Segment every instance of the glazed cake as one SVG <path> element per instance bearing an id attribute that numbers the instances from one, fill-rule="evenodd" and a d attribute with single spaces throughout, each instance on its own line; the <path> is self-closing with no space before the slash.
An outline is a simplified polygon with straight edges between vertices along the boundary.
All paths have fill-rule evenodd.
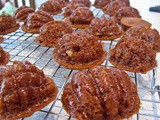
<path id="1" fill-rule="evenodd" d="M 140 26 L 134 26 L 136 27 L 132 27 L 125 32 L 124 37 L 133 37 L 137 39 L 141 39 L 146 40 L 147 43 L 152 45 L 152 49 L 157 52 L 160 52 L 160 37 L 159 33 L 156 29 L 148 28 L 150 27 Z"/>
<path id="2" fill-rule="evenodd" d="M 41 4 L 40 8 L 38 9 L 44 11 L 52 15 L 54 15 L 58 14 L 62 12 L 62 9 L 59 3 L 55 1 L 46 1 L 45 3 Z"/>
<path id="3" fill-rule="evenodd" d="M 141 18 L 141 17 L 137 9 L 130 6 L 125 6 L 127 7 L 121 7 L 114 15 L 115 20 L 119 23 L 120 23 L 121 19 L 125 17 L 132 17 Z"/>
<path id="4" fill-rule="evenodd" d="M 96 18 L 92 20 L 90 25 L 89 26 L 87 30 L 89 33 L 90 34 L 94 35 L 95 36 L 100 40 L 109 40 L 118 38 L 122 36 L 123 35 L 123 31 L 121 29 L 117 24 L 112 18 L 107 18 L 104 16 L 100 17 L 102 18 Z"/>
<path id="5" fill-rule="evenodd" d="M 117 69 L 108 69 L 104 67 L 100 66 L 99 66 L 91 68 L 88 72 L 79 71 L 72 76 L 71 83 L 66 84 L 61 99 L 63 106 L 67 113 L 78 120 L 117 120 L 128 119 L 138 112 L 140 108 L 140 100 L 137 91 L 136 85 L 132 82 L 127 74 L 123 71 L 121 71 Z"/>
<path id="6" fill-rule="evenodd" d="M 66 5 L 70 3 L 69 0 L 51 0 L 49 1 L 58 2 L 62 8 L 66 7 Z"/>
<path id="7" fill-rule="evenodd" d="M 66 22 L 71 25 L 73 26 L 71 27 L 83 29 L 88 27 L 88 26 L 91 22 L 92 19 L 94 19 L 94 17 L 93 13 L 89 8 L 85 7 L 78 7 L 77 9 L 73 11 L 71 15 L 67 18 L 65 19 L 65 23 Z"/>
<path id="8" fill-rule="evenodd" d="M 94 7 L 98 8 L 102 8 L 111 2 L 111 0 L 95 0 L 94 5 Z"/>
<path id="9" fill-rule="evenodd" d="M 53 21 L 49 22 L 45 24 L 41 27 L 39 36 L 36 37 L 35 42 L 43 46 L 49 46 L 47 47 L 54 46 L 57 44 L 58 40 L 59 39 L 64 35 L 68 33 L 72 33 L 73 31 L 71 26 L 66 23 L 62 21 Z"/>
<path id="10" fill-rule="evenodd" d="M 125 6 L 126 6 L 126 4 L 120 0 L 116 0 L 111 2 L 108 4 L 104 6 L 106 7 L 103 7 L 102 11 L 106 14 L 111 15 L 109 16 L 114 16 L 115 13 L 121 8 Z"/>
<path id="11" fill-rule="evenodd" d="M 37 33 L 41 32 L 39 31 L 42 26 L 46 23 L 51 21 L 55 21 L 54 20 L 50 14 L 46 12 L 42 11 L 36 11 L 36 12 L 29 14 L 28 19 L 27 17 L 27 22 L 23 23 L 25 24 L 21 26 L 23 27 L 21 27 L 24 32 L 31 33 Z"/>
<path id="12" fill-rule="evenodd" d="M 147 42 L 144 40 L 131 37 L 125 37 L 127 38 L 122 38 L 116 45 L 113 49 L 110 50 L 110 54 L 109 61 L 116 67 L 120 69 L 126 70 L 127 71 L 141 73 L 145 74 L 147 72 L 151 70 L 157 66 L 156 56 L 156 52 L 153 50 L 152 45 Z"/>
<path id="13" fill-rule="evenodd" d="M 91 3 L 90 0 L 71 0 L 72 3 L 77 3 L 84 4 L 86 7 L 90 7 Z"/>
<path id="14" fill-rule="evenodd" d="M 29 14 L 34 12 L 34 9 L 30 7 L 26 6 L 22 6 L 20 7 L 16 10 L 14 14 L 14 18 L 19 22 L 26 22 L 27 18 Z"/>
<path id="15" fill-rule="evenodd" d="M 57 87 L 51 78 L 45 76 L 43 72 L 37 68 L 27 61 L 23 63 L 18 61 L 14 61 L 16 62 L 13 62 L 13 65 L 7 66 L 1 66 L 0 69 L 0 85 L 1 91 L 0 96 L 0 119 L 3 120 L 13 120 L 21 118 L 30 116 L 31 115 L 35 112 L 41 109 L 47 105 L 55 99 L 58 93 L 58 89 Z"/>
<path id="16" fill-rule="evenodd" d="M 105 60 L 107 56 L 107 52 L 103 49 L 103 44 L 99 42 L 98 41 L 93 35 L 87 34 L 84 32 L 73 32 L 72 34 L 68 34 L 64 35 L 61 39 L 59 39 L 58 43 L 53 51 L 53 57 L 55 61 L 59 63 L 59 64 L 68 68 L 77 69 L 84 69 L 92 67 L 100 64 Z"/>
<path id="17" fill-rule="evenodd" d="M 19 23 L 16 22 L 16 19 L 11 17 L 11 15 L 3 14 L 0 16 L 0 35 L 8 34 L 13 32 L 19 29 L 20 26 Z"/>
<path id="18" fill-rule="evenodd" d="M 64 11 L 63 16 L 67 17 L 71 15 L 73 11 L 77 9 L 79 7 L 85 7 L 85 5 L 80 3 L 72 3 L 71 1 L 71 3 L 67 5 Z"/>

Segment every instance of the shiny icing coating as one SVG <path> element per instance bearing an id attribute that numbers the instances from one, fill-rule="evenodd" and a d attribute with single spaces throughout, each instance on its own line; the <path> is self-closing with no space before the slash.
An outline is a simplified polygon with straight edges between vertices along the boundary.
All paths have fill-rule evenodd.
<path id="1" fill-rule="evenodd" d="M 89 7 L 91 3 L 90 0 L 71 0 L 71 2 L 75 3 L 79 3 L 83 4 L 87 7 Z"/>
<path id="2" fill-rule="evenodd" d="M 116 0 L 109 3 L 110 4 L 104 5 L 106 6 L 102 8 L 104 9 L 102 9 L 104 13 L 110 15 L 110 16 L 114 16 L 115 13 L 122 7 L 126 6 L 126 4 L 120 0 Z"/>
<path id="3" fill-rule="evenodd" d="M 75 10 L 79 7 L 85 7 L 85 5 L 80 3 L 75 3 L 71 2 L 71 3 L 67 5 L 63 14 L 65 17 L 70 16 L 74 10 Z"/>
<path id="4" fill-rule="evenodd" d="M 36 11 L 36 12 L 29 14 L 29 15 L 27 19 L 27 23 L 26 21 L 25 25 L 28 29 L 32 29 L 39 28 L 45 24 L 46 23 L 50 21 L 54 21 L 54 20 L 50 14 L 46 12 L 42 11 Z"/>
<path id="5" fill-rule="evenodd" d="M 125 6 L 127 7 L 123 7 L 118 10 L 114 15 L 114 18 L 118 21 L 116 22 L 120 23 L 120 20 L 124 17 L 134 17 L 141 18 L 141 15 L 140 17 L 139 13 L 137 9 L 130 6 Z"/>
<path id="6" fill-rule="evenodd" d="M 4 32 L 11 29 L 16 27 L 19 26 L 15 19 L 16 18 L 12 18 L 11 15 L 3 14 L 0 16 L 0 32 Z"/>
<path id="7" fill-rule="evenodd" d="M 135 85 L 130 79 L 128 75 L 123 71 L 121 71 L 117 69 L 108 69 L 101 66 L 97 66 L 92 68 L 87 72 L 80 71 L 74 74 L 71 80 L 71 83 L 66 84 L 61 98 L 64 109 L 74 118 L 78 120 L 118 120 L 130 118 L 130 117 L 138 112 L 140 108 L 140 100 L 137 93 L 137 89 Z"/>
<path id="8" fill-rule="evenodd" d="M 100 58 L 104 55 L 105 51 L 103 49 L 103 44 L 99 42 L 98 41 L 93 35 L 87 34 L 84 32 L 73 32 L 72 34 L 68 34 L 64 35 L 60 40 L 59 38 L 58 44 L 56 46 L 56 51 L 58 58 L 68 63 L 73 65 L 76 64 L 83 64 L 92 62 L 99 59 Z"/>
<path id="9" fill-rule="evenodd" d="M 14 14 L 14 18 L 19 22 L 25 22 L 29 14 L 34 12 L 34 9 L 27 6 L 22 6 L 20 7 L 16 10 Z"/>
<path id="10" fill-rule="evenodd" d="M 88 28 L 88 32 L 91 34 L 101 38 L 106 37 L 116 36 L 122 34 L 122 32 L 120 28 L 115 21 L 111 18 L 107 18 L 104 16 L 100 17 L 102 18 L 96 18 L 91 21 L 91 23 Z"/>
<path id="11" fill-rule="evenodd" d="M 58 39 L 59 39 L 64 35 L 68 33 L 72 33 L 73 32 L 72 27 L 65 23 L 66 22 L 58 21 L 52 21 L 47 23 L 41 27 L 39 36 L 37 37 L 40 42 L 45 42 L 43 43 L 55 45 L 57 43 Z"/>
<path id="12" fill-rule="evenodd" d="M 160 52 L 160 37 L 159 32 L 155 29 L 150 28 L 143 26 L 136 26 L 134 27 L 130 27 L 132 28 L 128 29 L 124 35 L 124 37 L 133 37 L 137 39 L 141 39 L 145 40 L 150 44 L 153 46 L 153 50 Z"/>
<path id="13" fill-rule="evenodd" d="M 61 7 L 59 3 L 55 1 L 46 1 L 45 3 L 41 4 L 40 8 L 38 9 L 44 11 L 52 15 L 53 14 L 57 14 L 59 11 L 59 14 L 62 10 Z"/>
<path id="14" fill-rule="evenodd" d="M 73 25 L 74 24 L 90 24 L 91 20 L 95 18 L 94 17 L 93 13 L 89 8 L 85 7 L 79 7 L 73 12 L 72 13 L 69 17 L 69 18 Z"/>
<path id="15" fill-rule="evenodd" d="M 16 119 L 29 115 L 33 114 L 35 111 L 31 111 L 36 108 L 38 111 L 38 108 L 51 98 L 56 96 L 58 92 L 58 90 L 52 79 L 49 78 L 44 75 L 43 71 L 40 70 L 27 61 L 24 63 L 18 61 L 14 61 L 13 64 L 14 65 L 2 67 L 0 69 L 0 73 L 2 73 L 0 76 L 0 119 Z"/>
<path id="16" fill-rule="evenodd" d="M 128 37 L 126 38 L 122 38 L 113 49 L 110 50 L 110 55 L 109 60 L 112 64 L 118 68 L 126 70 L 132 72 L 136 72 L 145 73 L 150 70 L 157 66 L 156 56 L 156 52 L 153 50 L 152 45 L 144 40 L 139 39 L 132 37 Z"/>
<path id="17" fill-rule="evenodd" d="M 96 8 L 103 8 L 103 7 L 111 2 L 111 0 L 95 0 L 94 5 Z"/>
<path id="18" fill-rule="evenodd" d="M 49 1 L 58 2 L 62 8 L 66 6 L 69 2 L 69 0 L 51 0 Z"/>

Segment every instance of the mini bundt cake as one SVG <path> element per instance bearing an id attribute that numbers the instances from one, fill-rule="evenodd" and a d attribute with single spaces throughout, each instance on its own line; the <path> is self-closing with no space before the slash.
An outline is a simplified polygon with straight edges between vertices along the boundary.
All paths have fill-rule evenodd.
<path id="1" fill-rule="evenodd" d="M 51 0 L 49 1 L 58 2 L 62 8 L 65 7 L 66 7 L 66 6 L 69 2 L 69 0 Z"/>
<path id="2" fill-rule="evenodd" d="M 4 38 L 0 36 L 0 42 L 1 44 L 4 40 Z"/>
<path id="3" fill-rule="evenodd" d="M 106 14 L 111 15 L 109 16 L 114 16 L 114 15 L 119 9 L 120 8 L 126 6 L 126 4 L 120 0 L 117 0 L 113 1 L 108 4 L 104 7 L 103 7 L 102 11 Z"/>
<path id="4" fill-rule="evenodd" d="M 58 39 L 62 37 L 64 35 L 68 33 L 72 33 L 73 32 L 72 27 L 64 22 L 60 21 L 52 21 L 47 23 L 41 27 L 39 36 L 37 36 L 35 42 L 43 46 L 49 46 L 47 47 L 54 46 L 56 45 L 54 44 L 57 44 Z"/>
<path id="5" fill-rule="evenodd" d="M 34 9 L 27 6 L 22 6 L 20 7 L 16 10 L 14 14 L 14 18 L 19 22 L 25 22 L 27 20 L 28 14 L 35 12 L 34 11 Z"/>
<path id="6" fill-rule="evenodd" d="M 62 9 L 59 3 L 55 1 L 46 1 L 45 3 L 41 4 L 40 8 L 38 9 L 44 11 L 52 15 L 58 14 L 62 12 Z"/>
<path id="7" fill-rule="evenodd" d="M 66 84 L 61 98 L 62 104 L 67 113 L 78 120 L 118 120 L 127 119 L 131 117 L 135 114 L 139 112 L 140 106 L 140 100 L 137 91 L 136 85 L 132 82 L 127 74 L 123 71 L 114 68 L 110 69 L 101 66 L 97 66 L 92 68 L 91 68 L 88 72 L 80 71 L 76 73 L 72 76 L 71 83 Z"/>
<path id="8" fill-rule="evenodd" d="M 46 23 L 51 21 L 55 21 L 54 20 L 50 14 L 46 12 L 42 11 L 36 11 L 36 12 L 29 14 L 29 15 L 26 22 L 25 22 L 23 26 L 22 24 L 22 29 L 24 32 L 31 33 L 38 33 L 41 31 L 39 31 L 42 26 Z"/>
<path id="9" fill-rule="evenodd" d="M 54 82 L 51 78 L 45 76 L 43 72 L 37 68 L 27 61 L 24 63 L 18 61 L 14 61 L 16 62 L 13 62 L 13 65 L 0 68 L 0 73 L 2 73 L 0 76 L 0 85 L 1 91 L 0 96 L 0 119 L 3 120 L 13 120 L 21 118 L 30 116 L 31 115 L 35 112 L 41 109 L 47 105 L 55 99 L 58 93 L 58 89 Z"/>
<path id="10" fill-rule="evenodd" d="M 91 22 L 92 19 L 94 19 L 94 17 L 93 13 L 89 8 L 85 7 L 78 7 L 77 9 L 73 11 L 71 15 L 67 18 L 64 20 L 69 24 L 73 26 L 71 27 L 83 29 L 88 27 L 88 26 Z"/>
<path id="11" fill-rule="evenodd" d="M 132 72 L 138 72 L 143 73 L 143 74 L 157 66 L 156 56 L 156 52 L 152 49 L 152 45 L 148 43 L 144 40 L 131 37 L 126 37 L 128 38 L 122 38 L 113 49 L 110 50 L 110 54 L 109 61 L 115 66 L 120 69 L 126 70 Z"/>
<path id="12" fill-rule="evenodd" d="M 114 14 L 114 18 L 118 21 L 116 22 L 120 23 L 121 19 L 125 17 L 132 17 L 141 18 L 141 15 L 140 17 L 139 13 L 137 9 L 130 6 L 124 6 L 126 7 L 122 7 Z"/>
<path id="13" fill-rule="evenodd" d="M 132 27 L 137 26 L 144 26 L 149 28 L 153 25 L 147 21 L 144 20 L 140 18 L 130 17 L 125 17 L 121 19 L 120 24 L 122 27 L 124 31 L 125 29 L 125 31 Z"/>
<path id="14" fill-rule="evenodd" d="M 10 56 L 8 52 L 4 51 L 2 47 L 0 45 L 0 67 L 2 65 L 6 65 L 9 61 L 10 60 Z"/>
<path id="15" fill-rule="evenodd" d="M 16 19 L 11 17 L 11 15 L 3 14 L 0 16 L 0 35 L 8 34 L 13 32 L 17 30 L 17 28 L 18 30 L 20 26 L 19 23 L 16 22 Z"/>
<path id="16" fill-rule="evenodd" d="M 109 40 L 118 38 L 122 36 L 123 35 L 123 31 L 121 29 L 117 24 L 112 18 L 107 18 L 104 16 L 100 17 L 102 18 L 96 18 L 91 21 L 91 23 L 88 28 L 87 31 L 91 34 L 97 37 L 98 37 L 99 40 Z"/>
<path id="17" fill-rule="evenodd" d="M 93 36 L 82 31 L 80 32 L 73 32 L 72 34 L 68 34 L 64 35 L 61 39 L 59 39 L 58 43 L 53 51 L 53 57 L 56 62 L 63 66 L 74 69 L 84 69 L 92 67 L 100 64 L 106 59 L 107 53 L 103 48 L 103 44 L 96 39 L 97 38 Z"/>
<path id="18" fill-rule="evenodd" d="M 91 4 L 90 0 L 71 0 L 72 1 L 70 2 L 83 4 L 87 7 L 89 7 Z"/>
<path id="19" fill-rule="evenodd" d="M 94 7 L 98 8 L 102 8 L 111 2 L 111 0 L 95 0 L 94 5 Z"/>
<path id="20" fill-rule="evenodd" d="M 147 41 L 148 43 L 152 45 L 154 51 L 155 50 L 156 52 L 160 52 L 160 37 L 159 32 L 155 29 L 150 28 L 143 26 L 136 26 L 134 27 L 130 27 L 132 28 L 128 29 L 124 35 L 124 37 L 133 37 L 137 39 L 142 39 Z"/>
<path id="21" fill-rule="evenodd" d="M 63 14 L 63 16 L 67 17 L 71 15 L 73 11 L 79 7 L 85 7 L 85 5 L 80 3 L 72 3 L 71 1 L 71 3 L 67 5 Z"/>

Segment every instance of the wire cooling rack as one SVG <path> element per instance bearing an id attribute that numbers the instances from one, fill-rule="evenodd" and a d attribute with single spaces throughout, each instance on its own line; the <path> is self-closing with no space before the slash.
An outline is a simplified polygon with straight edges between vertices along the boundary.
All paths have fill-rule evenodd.
<path id="1" fill-rule="evenodd" d="M 58 96 L 55 101 L 54 101 L 41 110 L 36 112 L 31 116 L 26 118 L 21 119 L 23 120 L 75 120 L 69 116 L 65 111 L 62 106 L 62 104 L 60 100 L 63 89 L 66 83 L 69 82 L 72 76 L 78 70 L 73 70 L 65 68 L 66 67 L 61 66 L 52 59 L 52 52 L 54 48 L 50 47 L 44 47 L 40 46 L 34 42 L 35 37 L 39 34 L 33 34 L 25 33 L 19 29 L 15 32 L 10 34 L 4 35 L 5 40 L 1 45 L 4 49 L 10 53 L 11 57 L 9 64 L 11 64 L 15 60 L 23 61 L 27 60 L 34 64 L 40 69 L 43 70 L 46 75 L 52 78 L 58 87 L 59 88 L 59 92 Z M 130 120 L 160 120 L 160 86 L 156 85 L 157 81 L 156 80 L 156 69 L 153 70 L 144 75 L 140 74 L 127 72 L 130 77 L 132 80 L 137 86 L 139 95 L 141 99 L 141 108 L 138 114 L 133 116 Z M 108 50 L 107 51 L 115 46 L 118 40 L 109 40 L 111 41 L 106 41 L 104 42 L 105 50 Z M 100 17 L 104 14 L 103 13 L 100 9 L 97 9 L 93 7 L 89 8 L 91 9 L 96 17 Z M 102 65 L 108 68 L 113 67 L 108 60 L 108 58 L 106 58 L 106 59 Z M 63 16 L 61 15 L 57 15 L 53 16 L 55 20 L 63 20 Z"/>

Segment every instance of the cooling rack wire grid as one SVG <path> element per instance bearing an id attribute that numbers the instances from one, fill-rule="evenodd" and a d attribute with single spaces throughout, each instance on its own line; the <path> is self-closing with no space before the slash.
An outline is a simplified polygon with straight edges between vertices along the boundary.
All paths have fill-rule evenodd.
<path id="1" fill-rule="evenodd" d="M 33 34 L 25 33 L 20 29 L 15 32 L 10 34 L 4 35 L 5 40 L 1 45 L 4 49 L 10 53 L 11 57 L 9 64 L 12 64 L 13 61 L 16 60 L 22 61 L 27 60 L 34 64 L 40 69 L 44 71 L 45 74 L 53 79 L 57 85 L 59 89 L 59 93 L 57 99 L 41 110 L 37 112 L 36 112 L 31 116 L 30 117 L 21 119 L 22 120 L 75 120 L 69 116 L 65 111 L 62 106 L 62 104 L 60 100 L 62 92 L 63 92 L 64 85 L 69 81 L 70 81 L 71 77 L 77 70 L 73 70 L 65 68 L 66 67 L 61 66 L 52 59 L 52 50 L 55 48 L 48 47 L 44 47 L 40 46 L 34 42 L 35 37 L 39 34 Z M 130 120 L 160 120 L 160 86 L 158 86 L 156 76 L 156 69 L 153 70 L 144 75 L 140 74 L 127 72 L 130 77 L 132 80 L 137 86 L 139 95 L 141 99 L 141 108 L 138 114 L 133 116 Z M 108 50 L 107 51 L 115 46 L 118 40 L 109 40 L 111 41 L 106 41 L 104 42 L 105 50 Z M 89 8 L 91 9 L 96 17 L 100 17 L 104 14 L 103 13 L 102 11 L 93 7 Z M 108 68 L 113 67 L 109 62 L 107 57 L 106 59 L 102 65 Z M 64 20 L 63 16 L 59 14 L 60 15 L 55 15 L 53 16 L 55 20 Z"/>

